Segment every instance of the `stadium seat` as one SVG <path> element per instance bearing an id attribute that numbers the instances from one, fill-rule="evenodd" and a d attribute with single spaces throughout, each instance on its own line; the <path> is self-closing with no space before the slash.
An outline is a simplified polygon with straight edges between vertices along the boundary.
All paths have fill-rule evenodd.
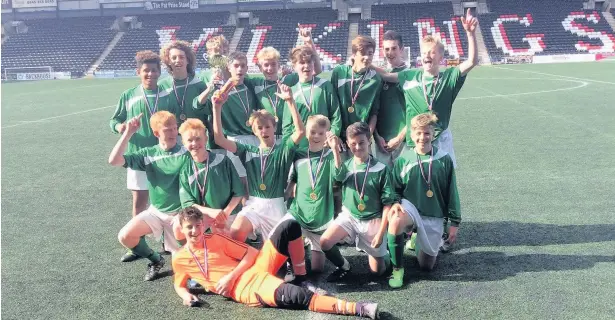
<path id="1" fill-rule="evenodd" d="M 20 34 L 12 34 L 2 46 L 2 68 L 13 68 L 49 66 L 57 71 L 84 72 L 96 59 L 115 35 L 115 31 L 110 29 L 115 17 L 87 17 L 83 18 L 48 19 L 38 20 L 27 20 L 28 32 Z"/>
<path id="2" fill-rule="evenodd" d="M 217 12 L 215 13 L 160 14 L 139 16 L 138 20 L 143 23 L 141 28 L 129 30 L 126 33 L 99 67 L 100 70 L 123 70 L 135 68 L 134 56 L 137 51 L 144 50 L 151 50 L 158 53 L 163 45 L 173 40 L 185 40 L 192 44 L 197 56 L 197 67 L 206 67 L 206 63 L 203 57 L 205 50 L 205 42 L 213 34 L 224 34 L 230 40 L 235 30 L 235 26 L 222 26 L 228 21 L 229 12 Z"/>

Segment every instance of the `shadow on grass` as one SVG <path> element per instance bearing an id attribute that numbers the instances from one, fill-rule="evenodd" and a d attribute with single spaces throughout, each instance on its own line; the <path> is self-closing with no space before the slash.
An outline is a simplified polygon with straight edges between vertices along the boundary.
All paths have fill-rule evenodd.
<path id="1" fill-rule="evenodd" d="M 457 248 L 468 248 L 482 246 L 534 246 L 568 244 L 588 243 L 595 242 L 615 241 L 615 224 L 573 225 L 540 224 L 534 223 L 523 223 L 512 221 L 499 221 L 497 222 L 462 222 L 460 227 Z"/>

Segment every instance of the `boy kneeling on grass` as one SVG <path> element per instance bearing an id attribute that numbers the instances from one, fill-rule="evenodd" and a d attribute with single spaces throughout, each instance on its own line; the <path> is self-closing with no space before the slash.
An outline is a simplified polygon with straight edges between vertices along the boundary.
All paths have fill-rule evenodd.
<path id="1" fill-rule="evenodd" d="M 362 316 L 376 320 L 378 312 L 376 303 L 358 302 L 350 302 L 333 297 L 318 295 L 304 288 L 283 281 L 275 275 L 289 257 L 293 264 L 305 263 L 301 226 L 295 220 L 287 220 L 277 225 L 260 251 L 221 234 L 204 234 L 203 214 L 196 208 L 188 207 L 179 212 L 179 218 L 182 231 L 188 243 L 173 256 L 174 284 L 176 292 L 187 306 L 198 306 L 203 301 L 188 291 L 187 284 L 188 278 L 196 281 L 208 291 L 227 297 L 249 306 L 272 307 L 346 315 Z"/>
<path id="2" fill-rule="evenodd" d="M 394 288 L 400 288 L 403 284 L 403 247 L 404 232 L 412 230 L 415 225 L 417 230 L 416 251 L 419 264 L 422 269 L 433 270 L 442 240 L 444 229 L 443 222 L 446 217 L 452 222 L 449 231 L 448 242 L 452 244 L 456 241 L 458 227 L 461 220 L 460 207 L 455 175 L 454 165 L 449 154 L 432 146 L 432 141 L 437 118 L 433 113 L 426 113 L 415 116 L 411 121 L 411 137 L 415 145 L 413 149 L 405 150 L 395 163 L 392 180 L 396 195 L 402 201 L 392 206 L 387 215 L 388 223 L 388 233 L 387 237 L 393 270 L 389 285 Z"/>

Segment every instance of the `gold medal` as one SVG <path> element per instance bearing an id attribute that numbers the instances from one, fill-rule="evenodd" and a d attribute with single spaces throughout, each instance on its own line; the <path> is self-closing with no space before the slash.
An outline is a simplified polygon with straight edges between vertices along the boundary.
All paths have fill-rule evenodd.
<path id="1" fill-rule="evenodd" d="M 279 120 L 278 116 L 275 116 L 274 118 L 276 123 L 280 121 Z"/>
<path id="2" fill-rule="evenodd" d="M 264 183 L 261 183 L 259 187 L 261 189 L 259 190 L 265 191 L 267 187 L 266 186 Z"/>
<path id="3" fill-rule="evenodd" d="M 186 115 L 182 113 L 181 115 L 180 113 L 180 120 L 185 121 L 186 119 Z"/>
<path id="4" fill-rule="evenodd" d="M 317 196 L 313 191 L 310 195 L 310 198 L 313 200 L 317 200 Z"/>
<path id="5" fill-rule="evenodd" d="M 349 113 L 353 113 L 355 109 L 353 108 L 355 107 L 350 106 L 352 107 L 348 107 L 348 111 Z"/>
<path id="6" fill-rule="evenodd" d="M 433 197 L 434 194 L 432 190 L 430 188 L 429 190 L 427 190 L 426 194 L 428 198 L 429 196 L 429 198 Z"/>
<path id="7" fill-rule="evenodd" d="M 365 210 L 366 206 L 364 203 L 359 203 L 357 207 L 360 212 L 361 210 L 361 212 Z"/>
<path id="8" fill-rule="evenodd" d="M 249 121 L 246 121 L 245 125 L 248 127 L 250 127 L 250 125 Z"/>
<path id="9" fill-rule="evenodd" d="M 388 90 L 389 88 L 388 82 L 387 84 L 386 82 L 383 86 L 383 90 Z"/>

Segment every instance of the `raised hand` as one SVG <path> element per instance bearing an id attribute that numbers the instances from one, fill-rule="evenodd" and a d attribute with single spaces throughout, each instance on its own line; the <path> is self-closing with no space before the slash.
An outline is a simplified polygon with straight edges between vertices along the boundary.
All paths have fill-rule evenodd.
<path id="1" fill-rule="evenodd" d="M 284 84 L 278 82 L 278 87 L 279 85 L 280 92 L 276 92 L 275 94 L 280 98 L 287 102 L 294 100 L 294 99 L 291 88 L 288 86 Z"/>
<path id="2" fill-rule="evenodd" d="M 141 119 L 143 115 L 141 112 L 140 114 L 130 119 L 126 122 L 125 129 L 124 129 L 127 134 L 131 135 L 135 133 L 139 128 L 141 124 Z"/>
<path id="3" fill-rule="evenodd" d="M 299 34 L 301 38 L 305 44 L 311 45 L 313 42 L 311 31 L 312 30 L 308 28 L 304 28 L 298 23 L 297 25 L 299 29 Z"/>
<path id="4" fill-rule="evenodd" d="M 461 21 L 464 29 L 467 32 L 474 33 L 478 24 L 478 19 L 473 16 L 472 16 L 470 8 L 468 8 L 465 17 L 461 17 Z"/>

